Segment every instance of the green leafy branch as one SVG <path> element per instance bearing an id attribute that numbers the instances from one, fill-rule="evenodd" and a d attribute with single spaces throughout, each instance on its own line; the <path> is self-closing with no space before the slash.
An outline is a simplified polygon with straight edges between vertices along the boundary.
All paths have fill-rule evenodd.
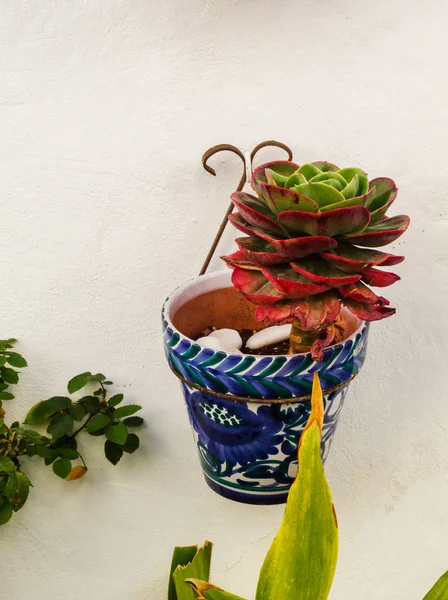
<path id="1" fill-rule="evenodd" d="M 94 374 L 87 372 L 77 375 L 67 383 L 68 396 L 53 396 L 34 405 L 26 416 L 23 427 L 18 420 L 10 425 L 5 424 L 3 402 L 13 400 L 14 396 L 8 389 L 19 382 L 20 369 L 27 367 L 27 361 L 18 353 L 13 350 L 16 339 L 0 340 L 0 525 L 5 523 L 26 503 L 32 483 L 22 469 L 21 462 L 22 457 L 40 457 L 47 466 L 51 465 L 54 474 L 68 481 L 76 480 L 88 473 L 86 462 L 78 447 L 78 435 L 83 431 L 94 437 L 104 436 L 104 450 L 106 458 L 115 466 L 125 453 L 131 454 L 139 448 L 139 436 L 128 430 L 140 427 L 144 420 L 135 414 L 143 408 L 137 404 L 123 405 L 124 394 L 109 395 L 108 390 L 113 383 L 100 373 Z M 89 394 L 75 400 L 69 396 L 88 388 Z M 45 434 L 26 426 L 46 426 Z"/>

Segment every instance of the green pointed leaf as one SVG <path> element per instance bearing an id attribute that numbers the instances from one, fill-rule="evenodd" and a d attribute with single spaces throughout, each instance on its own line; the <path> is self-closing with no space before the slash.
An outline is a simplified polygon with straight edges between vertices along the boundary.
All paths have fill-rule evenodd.
<path id="1" fill-rule="evenodd" d="M 12 507 L 10 503 L 6 498 L 2 497 L 0 497 L 0 525 L 3 525 L 9 521 L 12 516 L 13 512 L 13 511 Z"/>
<path id="2" fill-rule="evenodd" d="M 177 596 L 174 583 L 173 574 L 176 568 L 180 566 L 184 567 L 192 561 L 198 550 L 198 545 L 194 546 L 180 547 L 175 547 L 173 553 L 170 571 L 168 590 L 168 600 L 177 600 Z"/>
<path id="3" fill-rule="evenodd" d="M 437 582 L 434 587 L 430 590 L 423 600 L 448 600 L 448 570 Z"/>
<path id="4" fill-rule="evenodd" d="M 117 444 L 107 439 L 104 447 L 106 459 L 114 465 L 118 463 L 123 455 L 123 448 Z"/>
<path id="5" fill-rule="evenodd" d="M 68 414 L 56 414 L 51 420 L 47 428 L 47 432 L 56 439 L 60 438 L 71 433 L 73 428 L 74 422 L 72 417 Z"/>
<path id="6" fill-rule="evenodd" d="M 17 476 L 16 471 L 13 471 L 9 474 L 8 479 L 3 493 L 9 500 L 14 496 L 15 496 L 18 486 L 18 480 Z"/>
<path id="7" fill-rule="evenodd" d="M 87 424 L 86 428 L 89 433 L 92 433 L 101 429 L 102 429 L 108 425 L 110 421 L 110 417 L 104 414 L 97 414 Z"/>
<path id="8" fill-rule="evenodd" d="M 6 401 L 14 399 L 15 397 L 14 395 L 8 392 L 0 392 L 0 400 L 2 401 Z"/>
<path id="9" fill-rule="evenodd" d="M 256 600 L 327 600 L 330 591 L 337 560 L 338 530 L 330 490 L 324 474 L 321 455 L 321 436 L 324 411 L 321 386 L 317 374 L 314 374 L 312 401 L 312 410 L 306 427 L 301 437 L 299 447 L 299 467 L 297 477 L 290 490 L 282 525 L 266 557 L 261 571 L 257 589 Z"/>
<path id="10" fill-rule="evenodd" d="M 114 417 L 117 418 L 121 418 L 130 416 L 142 409 L 142 407 L 138 405 L 127 405 L 114 410 Z"/>
<path id="11" fill-rule="evenodd" d="M 72 378 L 68 383 L 67 388 L 69 393 L 71 394 L 76 392 L 83 388 L 85 385 L 91 381 L 92 375 L 89 371 L 78 375 Z"/>
<path id="12" fill-rule="evenodd" d="M 106 377 L 101 373 L 98 373 L 91 376 L 90 381 L 101 382 L 102 382 L 106 381 Z"/>
<path id="13" fill-rule="evenodd" d="M 121 403 L 124 398 L 124 395 L 122 394 L 117 394 L 113 396 L 112 396 L 108 401 L 109 406 L 114 407 L 119 404 Z"/>
<path id="14" fill-rule="evenodd" d="M 53 470 L 56 475 L 63 479 L 67 477 L 71 470 L 72 465 L 69 459 L 61 458 L 53 462 Z"/>
<path id="15" fill-rule="evenodd" d="M 1 367 L 0 370 L 0 375 L 1 377 L 6 383 L 11 384 L 17 384 L 19 379 L 18 373 L 14 370 L 7 367 Z"/>
<path id="16" fill-rule="evenodd" d="M 136 434 L 130 433 L 127 438 L 125 443 L 122 447 L 124 452 L 131 454 L 136 451 L 139 447 L 140 443 L 139 437 Z"/>
<path id="17" fill-rule="evenodd" d="M 15 471 L 15 466 L 12 460 L 7 456 L 1 456 L 0 459 L 0 472 L 10 473 L 14 471 Z"/>
<path id="18" fill-rule="evenodd" d="M 18 368 L 23 368 L 27 367 L 27 362 L 20 354 L 13 352 L 11 352 L 7 358 L 7 362 L 12 366 Z"/>
<path id="19" fill-rule="evenodd" d="M 210 542 L 206 541 L 203 547 L 199 549 L 190 563 L 185 566 L 179 566 L 174 570 L 173 577 L 178 600 L 196 600 L 197 596 L 190 585 L 185 583 L 185 579 L 198 579 L 204 581 L 209 581 L 212 546 Z"/>
<path id="20" fill-rule="evenodd" d="M 81 421 L 85 416 L 86 412 L 84 406 L 78 403 L 72 405 L 69 411 L 70 414 L 75 421 Z"/>
<path id="21" fill-rule="evenodd" d="M 17 479 L 17 488 L 16 493 L 10 500 L 12 507 L 15 512 L 21 509 L 25 503 L 28 497 L 29 493 L 29 489 L 32 485 L 32 484 L 28 477 L 24 473 L 18 472 L 16 473 Z"/>
<path id="22" fill-rule="evenodd" d="M 51 406 L 47 400 L 38 403 L 33 406 L 29 411 L 23 423 L 35 425 L 44 423 L 49 417 L 55 414 L 57 410 Z"/>
<path id="23" fill-rule="evenodd" d="M 67 397 L 56 396 L 49 399 L 48 400 L 48 405 L 57 410 L 63 410 L 67 409 L 71 407 L 72 403 L 71 399 Z"/>
<path id="24" fill-rule="evenodd" d="M 119 445 L 125 445 L 128 435 L 127 426 L 123 423 L 116 423 L 106 428 L 105 434 L 107 439 Z"/>

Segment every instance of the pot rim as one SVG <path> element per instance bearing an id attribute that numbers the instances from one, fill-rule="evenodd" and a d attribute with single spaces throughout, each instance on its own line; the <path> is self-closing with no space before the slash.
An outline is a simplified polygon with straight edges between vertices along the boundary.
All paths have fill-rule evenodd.
<path id="1" fill-rule="evenodd" d="M 231 270 L 220 270 L 194 277 L 188 280 L 174 289 L 172 293 L 167 297 L 163 304 L 162 311 L 162 317 L 169 327 L 183 339 L 187 340 L 196 346 L 200 347 L 195 340 L 187 336 L 175 327 L 172 322 L 171 318 L 173 310 L 177 309 L 186 302 L 206 292 L 229 287 L 233 287 L 231 283 Z M 364 320 L 359 319 L 359 324 L 355 331 L 350 335 L 337 343 L 329 345 L 328 348 L 332 348 L 344 343 L 353 338 L 362 331 L 366 324 Z M 282 356 L 289 358 L 296 356 L 306 356 L 309 352 L 289 354 L 271 354 L 255 355 L 260 359 L 264 357 L 276 358 Z M 200 282 L 204 284 L 198 293 L 192 293 L 196 286 Z M 240 356 L 245 353 L 227 352 L 224 353 L 230 356 Z M 213 285 L 218 282 L 227 283 L 231 285 Z M 185 294 L 186 297 L 181 305 L 179 302 Z"/>

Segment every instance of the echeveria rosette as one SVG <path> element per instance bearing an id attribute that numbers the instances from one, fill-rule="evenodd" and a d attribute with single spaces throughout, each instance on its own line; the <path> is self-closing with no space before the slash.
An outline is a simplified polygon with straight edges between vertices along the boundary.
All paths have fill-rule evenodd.
<path id="1" fill-rule="evenodd" d="M 397 196 L 397 188 L 392 178 L 380 177 L 369 181 L 365 171 L 355 168 L 342 169 L 328 162 L 316 162 L 300 166 L 290 161 L 278 161 L 263 165 L 254 171 L 251 184 L 257 196 L 241 191 L 231 195 L 237 211 L 228 216 L 233 225 L 247 235 L 236 239 L 239 250 L 223 259 L 233 270 L 232 282 L 243 295 L 257 306 L 256 317 L 267 324 L 293 323 L 291 346 L 293 352 L 311 351 L 315 361 L 322 358 L 324 348 L 334 340 L 342 304 L 364 321 L 378 320 L 396 313 L 387 299 L 374 293 L 368 286 L 385 287 L 400 279 L 396 274 L 381 269 L 401 263 L 405 258 L 375 249 L 396 240 L 409 226 L 409 218 L 404 215 L 388 218 L 385 214 Z"/>

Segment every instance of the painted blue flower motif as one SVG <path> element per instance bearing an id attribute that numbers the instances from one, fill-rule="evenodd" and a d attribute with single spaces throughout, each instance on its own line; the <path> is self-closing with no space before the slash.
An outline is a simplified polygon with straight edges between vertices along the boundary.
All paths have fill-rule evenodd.
<path id="1" fill-rule="evenodd" d="M 206 447 L 208 452 L 215 457 L 222 463 L 245 465 L 258 460 L 266 460 L 270 456 L 278 454 L 282 436 L 278 435 L 282 428 L 282 421 L 276 419 L 272 411 L 272 406 L 265 405 L 258 407 L 257 412 L 251 411 L 245 403 L 216 398 L 198 391 L 191 392 L 184 385 L 190 419 L 201 444 Z"/>

